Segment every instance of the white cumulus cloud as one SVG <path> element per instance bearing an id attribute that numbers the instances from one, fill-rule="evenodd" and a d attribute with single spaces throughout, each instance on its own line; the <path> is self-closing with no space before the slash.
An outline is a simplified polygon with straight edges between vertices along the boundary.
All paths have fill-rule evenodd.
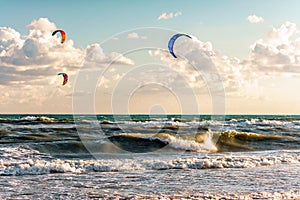
<path id="1" fill-rule="evenodd" d="M 278 28 L 274 28 L 266 34 L 266 37 L 258 39 L 251 47 L 251 53 L 248 60 L 245 61 L 247 64 L 257 68 L 257 71 L 265 72 L 269 74 L 275 72 L 300 73 L 300 37 L 296 35 L 298 30 L 295 23 L 287 21 Z"/>
<path id="2" fill-rule="evenodd" d="M 260 23 L 264 22 L 264 19 L 261 17 L 254 15 L 250 15 L 247 17 L 247 21 L 251 23 Z"/>
<path id="3" fill-rule="evenodd" d="M 52 36 L 52 32 L 56 29 L 56 25 L 48 20 L 47 18 L 41 18 L 32 22 L 27 26 L 29 29 L 29 34 L 23 36 L 14 29 L 6 27 L 0 27 L 0 72 L 3 77 L 1 83 L 10 84 L 13 80 L 17 80 L 21 81 L 26 80 L 30 77 L 31 82 L 42 77 L 46 78 L 51 77 L 58 72 L 65 70 L 71 75 L 76 73 L 86 62 L 105 63 L 132 64 L 133 61 L 115 52 L 104 53 L 100 45 L 96 44 L 89 45 L 84 49 L 75 48 L 74 43 L 71 39 L 67 38 L 64 44 L 61 45 L 59 35 Z"/>
<path id="4" fill-rule="evenodd" d="M 178 11 L 179 12 L 171 13 L 173 12 L 167 13 L 165 12 L 158 16 L 157 20 L 161 20 L 163 19 L 167 20 L 165 19 L 171 19 L 175 17 L 177 17 L 181 15 L 182 15 L 182 13 Z"/>
<path id="5" fill-rule="evenodd" d="M 174 47 L 174 51 L 178 58 L 174 59 L 169 52 L 158 50 L 149 52 L 150 56 L 160 57 L 161 60 L 167 63 L 170 67 L 189 80 L 189 85 L 197 91 L 202 91 L 209 85 L 215 94 L 219 94 L 224 89 L 227 96 L 243 96 L 249 97 L 248 94 L 249 87 L 253 90 L 258 87 L 256 79 L 257 77 L 257 72 L 252 69 L 250 65 L 246 65 L 239 59 L 235 57 L 230 57 L 219 53 L 218 50 L 214 49 L 211 42 L 203 42 L 193 36 L 192 40 L 188 38 L 182 41 L 178 41 Z M 169 81 L 177 81 L 173 76 L 173 80 L 169 78 Z M 178 84 L 180 88 L 182 84 Z"/>
<path id="6" fill-rule="evenodd" d="M 266 33 L 264 38 L 258 38 L 251 47 L 251 51 L 248 57 L 242 60 L 235 57 L 230 57 L 225 55 L 221 55 L 218 51 L 214 49 L 211 42 L 202 42 L 195 37 L 191 40 L 186 38 L 184 41 L 177 41 L 174 47 L 174 52 L 179 57 L 175 60 L 167 51 L 150 51 L 149 55 L 160 57 L 160 59 L 168 64 L 173 69 L 177 70 L 188 78 L 194 87 L 201 85 L 201 76 L 196 74 L 187 66 L 190 64 L 200 65 L 196 68 L 209 76 L 204 75 L 204 78 L 209 79 L 214 79 L 222 81 L 224 87 L 227 95 L 242 96 L 247 96 L 251 93 L 257 97 L 261 95 L 258 89 L 259 85 L 257 80 L 258 78 L 266 80 L 284 74 L 292 74 L 296 76 L 300 76 L 300 40 L 299 31 L 295 23 L 287 21 L 280 26 L 272 28 L 269 32 Z M 210 76 L 210 73 L 214 74 L 212 69 L 216 69 L 217 73 L 217 76 Z M 188 59 L 190 63 L 188 63 L 183 59 Z"/>
<path id="7" fill-rule="evenodd" d="M 132 39 L 147 39 L 147 37 L 145 36 L 141 36 L 136 33 L 136 32 L 132 32 L 128 34 L 127 37 L 127 38 Z"/>
<path id="8" fill-rule="evenodd" d="M 23 35 L 11 27 L 0 27 L 0 88 L 4 95 L 0 99 L 1 103 L 0 108 L 4 113 L 8 108 L 13 109 L 14 105 L 19 104 L 18 108 L 28 108 L 28 110 L 7 110 L 10 112 L 25 112 L 29 113 L 32 110 L 46 112 L 58 112 L 61 110 L 67 110 L 71 111 L 71 106 L 70 97 L 63 98 L 69 93 L 75 81 L 75 77 L 81 68 L 87 68 L 91 65 L 103 66 L 106 64 L 133 65 L 132 60 L 116 52 L 110 52 L 106 53 L 99 44 L 93 44 L 89 45 L 85 48 L 77 48 L 72 39 L 67 37 L 66 41 L 62 45 L 60 42 L 60 34 L 52 36 L 52 32 L 58 28 L 55 23 L 46 18 L 41 18 L 31 22 L 27 27 L 29 29 L 28 34 Z M 60 76 L 56 75 L 61 72 L 66 72 L 69 76 L 69 83 L 62 87 L 61 86 L 62 81 Z M 45 111 L 44 102 L 51 103 Z M 61 104 L 58 105 L 59 99 L 61 99 Z"/>

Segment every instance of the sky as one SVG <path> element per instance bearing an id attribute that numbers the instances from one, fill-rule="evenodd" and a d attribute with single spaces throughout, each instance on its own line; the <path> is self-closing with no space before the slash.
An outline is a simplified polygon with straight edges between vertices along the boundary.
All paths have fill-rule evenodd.
<path id="1" fill-rule="evenodd" d="M 87 2 L 81 1 L 19 1 L 15 0 L 7 1 L 0 0 L 1 6 L 0 19 L 0 89 L 2 94 L 0 98 L 0 113 L 124 113 L 138 113 L 155 114 L 159 113 L 240 114 L 300 114 L 300 95 L 298 89 L 300 82 L 300 22 L 299 1 L 293 0 L 240 1 L 236 0 L 186 1 L 137 1 L 107 1 L 91 0 Z M 178 38 L 173 50 L 179 55 L 177 59 L 173 58 L 167 50 L 167 43 L 170 37 L 177 33 L 185 33 L 192 36 L 192 40 L 185 37 Z M 61 45 L 59 34 L 52 36 L 52 32 L 57 29 L 63 29 L 67 34 L 67 40 Z M 69 82 L 62 87 L 62 77 L 58 76 L 61 71 L 69 74 Z"/>

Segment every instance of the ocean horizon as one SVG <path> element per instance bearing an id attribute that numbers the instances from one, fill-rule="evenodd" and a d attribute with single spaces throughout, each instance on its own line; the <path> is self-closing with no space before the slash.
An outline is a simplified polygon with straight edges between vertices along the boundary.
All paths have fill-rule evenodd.
<path id="1" fill-rule="evenodd" d="M 0 33 L 0 199 L 93 199 L 122 200 L 237 199 L 275 199 L 300 199 L 300 95 L 298 86 L 300 82 L 300 1 L 258 1 L 180 1 L 87 1 L 6 1 L 2 3 Z"/>

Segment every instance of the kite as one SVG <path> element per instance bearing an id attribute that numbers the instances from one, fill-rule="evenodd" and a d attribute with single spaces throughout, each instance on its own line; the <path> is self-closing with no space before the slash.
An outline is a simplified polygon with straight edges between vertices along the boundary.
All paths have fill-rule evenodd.
<path id="1" fill-rule="evenodd" d="M 57 75 L 62 75 L 64 79 L 63 82 L 62 86 L 63 85 L 65 85 L 68 81 L 68 75 L 65 73 L 60 73 Z"/>
<path id="2" fill-rule="evenodd" d="M 66 39 L 66 33 L 62 30 L 57 30 L 53 32 L 52 35 L 53 36 L 58 32 L 62 33 L 61 34 L 61 43 L 65 43 L 64 42 Z"/>
<path id="3" fill-rule="evenodd" d="M 186 34 L 175 34 L 175 35 L 171 37 L 168 43 L 168 48 L 171 55 L 175 58 L 176 58 L 178 57 L 174 54 L 173 47 L 175 42 L 177 38 L 181 36 L 185 36 L 191 39 L 192 39 L 192 37 Z"/>

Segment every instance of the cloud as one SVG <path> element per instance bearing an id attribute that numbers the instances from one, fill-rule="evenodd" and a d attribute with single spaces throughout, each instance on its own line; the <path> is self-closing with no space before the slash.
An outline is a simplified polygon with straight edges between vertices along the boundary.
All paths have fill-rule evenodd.
<path id="1" fill-rule="evenodd" d="M 300 42 L 299 31 L 294 23 L 287 21 L 277 28 L 273 28 L 265 34 L 265 38 L 258 38 L 251 47 L 251 51 L 248 57 L 242 60 L 235 57 L 230 57 L 219 53 L 213 46 L 211 42 L 202 42 L 195 37 L 191 40 L 186 38 L 183 42 L 177 42 L 174 48 L 175 53 L 178 57 L 175 62 L 173 57 L 166 51 L 149 51 L 150 55 L 159 57 L 163 61 L 167 63 L 172 69 L 176 69 L 179 73 L 185 76 L 190 82 L 192 87 L 199 87 L 203 81 L 212 80 L 221 81 L 228 96 L 234 96 L 253 97 L 252 95 L 259 97 L 263 91 L 259 89 L 258 78 L 266 80 L 284 74 L 300 76 Z M 191 64 L 195 64 L 195 68 L 188 67 Z M 200 71 L 202 75 L 196 74 L 195 71 Z M 185 62 L 186 58 L 189 62 Z"/>
<path id="2" fill-rule="evenodd" d="M 32 31 L 34 30 L 41 31 L 55 31 L 57 29 L 56 25 L 52 22 L 51 22 L 46 18 L 40 18 L 37 20 L 35 20 L 30 23 L 27 27 Z"/>
<path id="3" fill-rule="evenodd" d="M 17 43 L 20 41 L 20 34 L 16 31 L 13 29 L 9 27 L 0 27 L 0 39 L 1 37 L 0 44 L 0 55 L 2 55 L 6 53 L 12 46 L 13 45 L 21 45 Z"/>
<path id="4" fill-rule="evenodd" d="M 133 65 L 132 60 L 116 52 L 105 53 L 100 44 L 91 44 L 84 48 L 77 48 L 70 37 L 61 45 L 59 34 L 52 36 L 52 32 L 57 29 L 57 26 L 47 18 L 41 18 L 31 22 L 27 27 L 29 29 L 28 34 L 23 35 L 11 27 L 0 27 L 0 88 L 4 95 L 0 99 L 1 103 L 0 108 L 2 110 L 13 109 L 8 112 L 22 112 L 24 111 L 14 109 L 15 105 L 20 104 L 18 108 L 26 107 L 27 111 L 43 109 L 43 102 L 47 101 L 50 105 L 48 110 L 41 112 L 55 112 L 61 110 L 67 110 L 71 111 L 71 106 L 70 98 L 63 98 L 67 95 L 65 89 L 70 91 L 73 86 L 75 77 L 81 68 L 89 68 L 89 65 L 101 67 L 106 64 Z M 61 77 L 56 76 L 60 72 L 66 72 L 69 76 L 69 83 L 61 88 Z M 66 103 L 66 107 L 61 106 Z"/>
<path id="5" fill-rule="evenodd" d="M 147 37 L 145 36 L 141 36 L 136 33 L 137 32 L 131 32 L 133 33 L 129 33 L 127 36 L 127 38 L 134 39 L 147 39 Z"/>
<path id="6" fill-rule="evenodd" d="M 250 65 L 256 68 L 257 71 L 263 72 L 267 74 L 280 72 L 293 73 L 300 74 L 300 37 L 297 37 L 297 29 L 296 24 L 287 21 L 278 28 L 272 28 L 272 30 L 267 33 L 265 38 L 261 38 L 256 41 L 251 47 L 251 51 L 250 55 L 248 59 L 244 61 L 246 65 Z"/>
<path id="7" fill-rule="evenodd" d="M 121 54 L 114 52 L 113 52 L 106 54 L 103 51 L 103 50 L 99 44 L 95 43 L 95 44 L 90 45 L 89 44 L 85 50 L 85 62 L 84 66 L 88 68 L 87 64 L 88 65 L 92 66 L 96 64 L 97 68 L 99 68 L 99 65 L 97 64 L 119 64 L 128 65 L 132 65 L 135 63 L 130 59 L 125 57 Z"/>
<path id="8" fill-rule="evenodd" d="M 254 15 L 250 15 L 247 17 L 247 21 L 251 23 L 260 23 L 264 22 L 264 19 L 261 17 Z"/>
<path id="9" fill-rule="evenodd" d="M 179 12 L 174 13 L 170 12 L 171 13 L 165 13 L 167 12 L 162 13 L 160 16 L 158 16 L 157 20 L 166 19 L 164 20 L 175 18 L 173 17 L 177 17 L 181 15 L 182 15 L 182 13 L 178 11 Z"/>
<path id="10" fill-rule="evenodd" d="M 7 37 L 0 37 L 0 46 L 1 50 L 0 57 L 0 65 L 14 67 L 20 70 L 24 70 L 38 67 L 42 67 L 52 65 L 54 68 L 57 67 L 72 65 L 79 66 L 83 62 L 84 56 L 82 53 L 83 51 L 75 47 L 72 40 L 67 40 L 62 46 L 60 43 L 58 38 L 51 35 L 51 30 L 56 28 L 55 24 L 46 19 L 47 18 L 43 18 L 34 21 L 28 25 L 29 31 L 29 35 L 20 36 L 20 33 L 11 28 L 0 28 L 0 34 Z M 14 39 L 11 38 L 14 36 Z"/>
<path id="11" fill-rule="evenodd" d="M 29 29 L 29 34 L 23 36 L 14 29 L 5 27 L 0 27 L 0 70 L 2 73 L 0 75 L 5 76 L 8 81 L 1 81 L 1 84 L 9 84 L 16 78 L 27 81 L 27 76 L 31 75 L 31 80 L 38 79 L 41 77 L 50 77 L 63 70 L 67 70 L 70 75 L 74 74 L 86 63 L 113 63 L 128 65 L 134 63 L 131 60 L 115 52 L 111 52 L 106 55 L 99 44 L 88 45 L 85 49 L 76 48 L 73 41 L 67 38 L 64 44 L 61 44 L 59 36 L 51 36 L 52 31 L 56 29 L 56 25 L 48 20 L 47 18 L 41 18 L 32 22 L 27 26 Z M 10 82 L 8 79 L 10 77 Z"/>
<path id="12" fill-rule="evenodd" d="M 69 97 L 78 96 L 87 96 L 94 95 L 92 93 L 87 91 L 81 90 L 73 92 L 65 95 Z"/>
<path id="13" fill-rule="evenodd" d="M 8 110 L 12 112 L 28 112 L 40 109 L 44 112 L 71 109 L 72 102 L 69 94 L 79 70 L 86 69 L 91 71 L 85 75 L 90 75 L 90 79 L 96 79 L 92 69 L 101 70 L 110 65 L 134 65 L 134 61 L 117 52 L 106 52 L 99 43 L 90 44 L 83 48 L 77 48 L 71 38 L 67 38 L 64 44 L 61 44 L 59 35 L 51 36 L 52 31 L 57 28 L 54 23 L 45 18 L 32 21 L 28 26 L 29 30 L 28 34 L 24 35 L 10 27 L 0 27 L 0 89 L 4 95 L 0 96 L 1 110 L 5 111 L 9 108 L 14 108 L 16 104 L 20 104 L 19 108 L 23 108 L 28 110 Z M 174 47 L 174 51 L 178 58 L 174 59 L 167 51 L 161 50 L 149 51 L 150 56 L 158 58 L 170 68 L 158 67 L 140 71 L 138 75 L 134 74 L 128 78 L 128 81 L 135 81 L 139 78 L 142 83 L 158 82 L 183 91 L 188 87 L 200 91 L 204 90 L 209 82 L 213 84 L 222 82 L 228 96 L 245 96 L 252 94 L 259 96 L 258 83 L 257 78 L 268 78 L 287 73 L 300 76 L 300 43 L 299 30 L 294 23 L 287 21 L 278 27 L 274 27 L 262 38 L 258 38 L 250 47 L 251 51 L 248 57 L 242 60 L 221 54 L 216 50 L 211 42 L 197 39 L 182 38 Z M 99 82 L 106 88 L 110 88 L 118 81 L 124 79 L 123 68 L 110 68 L 107 77 Z M 61 88 L 61 78 L 56 75 L 60 72 L 68 72 L 70 83 Z M 145 37 L 133 32 L 126 36 L 130 39 L 145 39 Z M 43 110 L 45 101 L 49 106 L 49 110 Z M 75 93 L 76 96 L 82 93 Z M 84 79 L 84 83 L 89 81 Z"/>
<path id="14" fill-rule="evenodd" d="M 186 39 L 182 42 L 177 42 L 175 50 L 174 48 L 175 53 L 178 57 L 175 61 L 169 52 L 160 50 L 148 52 L 152 56 L 156 56 L 169 65 L 171 69 L 177 70 L 177 74 L 185 77 L 189 83 L 189 87 L 193 88 L 196 91 L 202 91 L 206 89 L 209 84 L 211 90 L 214 90 L 214 94 L 221 94 L 224 86 L 227 95 L 242 96 L 246 96 L 246 88 L 254 88 L 255 84 L 255 75 L 252 73 L 250 68 L 244 67 L 241 65 L 241 61 L 237 58 L 232 58 L 222 55 L 215 50 L 211 42 L 203 42 L 193 36 L 193 39 Z M 168 81 L 174 81 L 178 83 L 176 77 Z M 182 87 L 180 81 L 177 87 Z"/>

